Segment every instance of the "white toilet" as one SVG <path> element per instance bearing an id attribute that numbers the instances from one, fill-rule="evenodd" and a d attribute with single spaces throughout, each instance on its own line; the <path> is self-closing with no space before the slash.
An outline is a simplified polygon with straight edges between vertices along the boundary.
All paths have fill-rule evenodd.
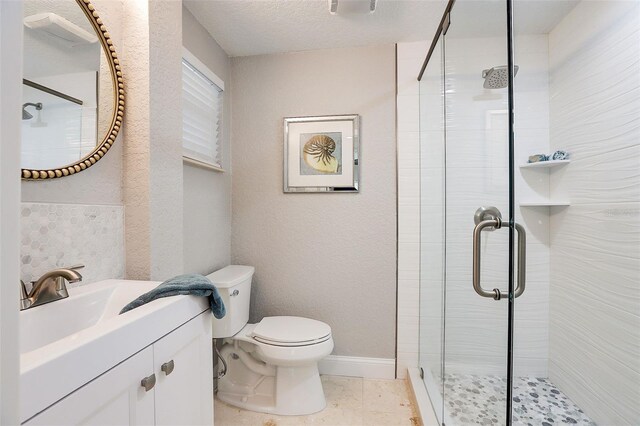
<path id="1" fill-rule="evenodd" d="M 219 380 L 217 396 L 220 400 L 244 409 L 281 415 L 306 415 L 320 411 L 325 408 L 326 402 L 318 370 L 318 362 L 332 352 L 334 345 L 330 327 L 322 322 L 301 317 L 285 316 L 266 317 L 256 324 L 248 324 L 251 284 L 254 268 L 250 266 L 230 265 L 207 276 L 218 288 L 226 308 L 226 317 L 213 320 L 213 336 L 217 339 L 224 339 L 224 344 L 220 352 L 227 364 L 227 374 Z"/>

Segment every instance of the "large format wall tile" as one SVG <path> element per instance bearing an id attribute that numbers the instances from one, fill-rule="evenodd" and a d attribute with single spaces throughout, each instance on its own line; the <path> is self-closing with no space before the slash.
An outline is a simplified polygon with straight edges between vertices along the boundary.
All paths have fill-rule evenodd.
<path id="1" fill-rule="evenodd" d="M 407 122 L 416 119 L 414 107 L 408 108 L 410 87 L 415 87 L 405 67 L 411 64 L 413 49 L 403 45 L 398 50 L 399 121 L 408 120 L 399 130 L 399 145 L 406 139 L 406 150 L 399 147 L 399 227 L 401 231 L 399 249 L 399 274 L 416 261 L 414 246 L 409 244 L 409 232 L 415 228 L 420 234 L 420 365 L 437 373 L 441 355 L 444 280 L 446 272 L 447 324 L 447 343 L 446 364 L 450 370 L 464 373 L 505 375 L 506 369 L 506 301 L 497 302 L 478 296 L 473 290 L 471 280 L 471 262 L 473 215 L 479 206 L 496 205 L 506 216 L 508 197 L 508 124 L 506 91 L 488 91 L 482 87 L 482 70 L 506 62 L 504 38 L 448 38 L 447 46 L 445 86 L 447 99 L 445 140 L 439 50 L 434 56 L 419 87 L 420 169 L 415 171 L 413 134 L 405 130 L 416 128 Z M 549 215 L 534 211 L 517 210 L 517 219 L 528 231 L 528 288 L 517 307 L 518 329 L 523 337 L 517 341 L 517 374 L 546 376 L 548 347 Z M 518 163 L 525 162 L 528 155 L 549 151 L 548 49 L 546 36 L 525 36 L 518 39 L 520 66 L 517 99 L 521 113 L 516 117 Z M 508 273 L 508 231 L 504 230 L 483 234 L 483 285 L 506 289 Z M 549 175 L 534 172 L 518 177 L 516 196 L 520 199 L 546 198 L 549 192 Z M 399 288 L 398 313 L 414 313 L 416 308 Z M 420 192 L 420 223 L 416 226 L 415 205 L 408 201 L 417 187 Z M 403 340 L 410 334 L 399 330 L 398 346 L 405 350 L 412 346 Z M 446 250 L 447 266 L 443 265 L 443 255 Z"/>
<path id="2" fill-rule="evenodd" d="M 552 173 L 550 192 L 571 200 L 571 207 L 554 211 L 551 216 L 550 358 L 549 378 L 600 425 L 640 425 L 640 255 L 640 95 L 640 5 L 636 2 L 585 2 L 580 3 L 549 35 L 551 73 L 550 77 L 551 137 L 552 150 L 565 149 L 571 153 L 571 164 Z"/>

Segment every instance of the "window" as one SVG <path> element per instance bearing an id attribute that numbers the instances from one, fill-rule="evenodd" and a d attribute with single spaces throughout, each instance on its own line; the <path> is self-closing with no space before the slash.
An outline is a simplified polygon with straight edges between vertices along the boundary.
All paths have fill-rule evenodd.
<path id="1" fill-rule="evenodd" d="M 191 53 L 184 49 L 182 63 L 182 73 L 183 157 L 185 161 L 222 171 L 222 141 L 222 113 L 224 82 L 219 78 Z"/>

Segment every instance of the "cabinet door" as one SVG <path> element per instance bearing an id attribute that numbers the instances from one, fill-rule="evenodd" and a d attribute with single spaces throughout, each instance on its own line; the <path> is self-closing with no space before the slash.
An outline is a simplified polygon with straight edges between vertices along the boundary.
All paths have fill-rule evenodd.
<path id="1" fill-rule="evenodd" d="M 90 382 L 23 424 L 31 426 L 41 425 L 45 426 L 62 425 L 154 425 L 154 388 L 147 392 L 141 385 L 142 379 L 153 374 L 153 347 L 148 347 Z"/>
<path id="2" fill-rule="evenodd" d="M 213 392 L 211 314 L 207 311 L 169 334 L 154 344 L 154 366 L 158 380 L 155 391 L 156 425 L 213 425 Z M 166 371 L 162 371 L 163 364 Z"/>

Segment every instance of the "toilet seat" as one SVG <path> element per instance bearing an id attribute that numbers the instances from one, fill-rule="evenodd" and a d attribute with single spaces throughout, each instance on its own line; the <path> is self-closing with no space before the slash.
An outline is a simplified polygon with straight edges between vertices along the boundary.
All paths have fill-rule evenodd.
<path id="1" fill-rule="evenodd" d="M 257 342 L 267 345 L 273 346 L 290 347 L 295 347 L 315 345 L 326 341 L 330 339 L 332 335 L 328 335 L 321 339 L 302 342 L 296 342 L 286 343 L 271 341 L 258 337 L 254 336 L 253 339 Z"/>
<path id="2" fill-rule="evenodd" d="M 331 339 L 331 330 L 330 326 L 320 321 L 314 320 L 308 318 L 289 316 L 275 316 L 271 317 L 266 317 L 255 326 L 251 333 L 251 338 L 259 343 L 275 346 L 293 347 L 315 345 Z"/>
<path id="3" fill-rule="evenodd" d="M 258 328 L 259 324 L 248 324 L 236 335 L 230 338 L 230 342 L 238 342 L 240 348 L 249 352 L 255 352 L 262 361 L 281 367 L 303 366 L 320 360 L 330 354 L 334 346 L 333 339 L 328 325 L 321 322 L 298 317 L 265 317 L 263 327 Z M 304 327 L 305 323 L 309 327 Z"/>

